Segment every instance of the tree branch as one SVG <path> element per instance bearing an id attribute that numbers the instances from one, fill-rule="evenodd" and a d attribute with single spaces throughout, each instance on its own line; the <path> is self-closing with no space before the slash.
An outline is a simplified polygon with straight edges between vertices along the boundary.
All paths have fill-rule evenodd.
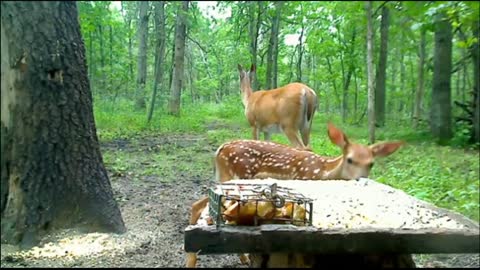
<path id="1" fill-rule="evenodd" d="M 377 15 L 377 13 L 383 6 L 389 2 L 391 1 L 384 1 L 375 11 L 374 13 L 373 11 L 372 17 Z"/>
<path id="2" fill-rule="evenodd" d="M 187 34 L 187 38 L 196 44 L 204 53 L 209 54 L 209 51 L 202 46 L 198 41 L 194 40 L 191 36 Z"/>

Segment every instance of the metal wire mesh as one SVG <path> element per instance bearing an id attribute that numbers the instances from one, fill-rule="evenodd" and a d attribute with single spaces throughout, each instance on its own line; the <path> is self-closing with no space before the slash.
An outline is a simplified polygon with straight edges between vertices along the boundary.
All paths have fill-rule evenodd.
<path id="1" fill-rule="evenodd" d="M 271 185 L 265 184 L 249 184 L 225 183 L 214 188 L 210 188 L 208 192 L 209 198 L 209 214 L 213 219 L 217 226 L 227 225 L 229 220 L 235 220 L 235 224 L 240 225 L 251 225 L 256 226 L 269 223 L 282 224 L 291 224 L 299 226 L 312 226 L 313 200 L 290 188 L 282 187 L 275 184 Z M 259 209 L 266 204 L 270 209 L 268 217 L 264 215 L 259 215 Z M 226 207 L 230 202 L 230 205 L 235 204 L 235 212 L 228 215 L 225 214 Z M 244 215 L 241 219 L 241 213 L 248 213 L 250 214 Z M 296 216 L 295 213 L 303 213 Z M 253 205 L 255 210 L 252 211 Z"/>

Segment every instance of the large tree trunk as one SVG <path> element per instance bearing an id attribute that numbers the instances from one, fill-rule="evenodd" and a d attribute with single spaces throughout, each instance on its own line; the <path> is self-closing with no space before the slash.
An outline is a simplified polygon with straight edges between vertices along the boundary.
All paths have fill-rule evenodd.
<path id="1" fill-rule="evenodd" d="M 175 54 L 174 69 L 172 77 L 171 90 L 171 96 L 169 109 L 169 113 L 176 116 L 180 116 L 180 106 L 181 90 L 183 86 L 184 72 L 185 41 L 186 35 L 186 17 L 188 10 L 189 1 L 182 1 L 182 4 L 178 8 L 176 20 L 175 41 Z"/>
<path id="2" fill-rule="evenodd" d="M 385 94 L 386 96 L 385 89 L 386 76 L 387 56 L 388 33 L 389 21 L 389 10 L 386 6 L 382 6 L 382 14 L 380 32 L 381 45 L 380 46 L 380 53 L 378 67 L 376 75 L 375 100 L 375 106 L 376 126 L 384 126 L 385 122 Z"/>
<path id="3" fill-rule="evenodd" d="M 281 6 L 282 2 L 275 1 L 275 14 L 272 20 L 272 26 L 271 30 L 267 56 L 267 60 L 266 89 L 272 89 L 277 87 L 277 65 L 278 47 L 278 43 L 279 25 L 281 12 L 280 11 Z"/>
<path id="4" fill-rule="evenodd" d="M 147 119 L 150 123 L 153 114 L 155 103 L 158 87 L 159 84 L 162 83 L 164 70 L 163 71 L 164 61 L 165 47 L 166 43 L 165 22 L 165 15 L 164 11 L 165 1 L 158 1 L 154 2 L 155 14 L 155 27 L 157 35 L 157 42 L 155 58 L 155 79 L 153 87 L 152 97 L 148 115 Z"/>
<path id="5" fill-rule="evenodd" d="M 433 83 L 431 109 L 431 129 L 432 135 L 438 139 L 441 144 L 443 144 L 453 136 L 452 129 L 451 96 L 451 84 L 452 50 L 452 28 L 445 14 L 440 13 L 435 16 L 436 20 L 435 25 L 435 40 L 434 63 Z"/>
<path id="6" fill-rule="evenodd" d="M 419 47 L 419 61 L 418 70 L 417 87 L 415 97 L 414 115 L 413 117 L 414 123 L 414 127 L 417 127 L 421 119 L 422 111 L 422 103 L 424 92 L 424 73 L 425 57 L 426 35 L 426 30 L 422 28 L 421 33 L 421 37 Z"/>
<path id="7" fill-rule="evenodd" d="M 93 114 L 92 99 L 87 73 L 84 44 L 80 30 L 76 2 L 22 2 L 1 2 L 1 111 L 1 242 L 21 243 L 25 246 L 36 244 L 43 232 L 60 227 L 80 227 L 94 231 L 125 232 L 125 227 L 121 214 L 114 198 L 99 146 Z"/>
<path id="8" fill-rule="evenodd" d="M 137 85 L 136 98 L 136 109 L 143 109 L 146 107 L 145 98 L 146 70 L 147 72 L 147 50 L 148 28 L 148 1 L 139 1 L 139 14 L 138 37 L 139 42 L 138 57 Z"/>
<path id="9" fill-rule="evenodd" d="M 375 105 L 374 84 L 373 56 L 373 43 L 374 35 L 373 30 L 372 7 L 372 2 L 368 1 L 365 4 L 367 20 L 367 66 L 368 88 L 368 118 L 369 140 L 370 144 L 373 144 L 375 141 L 375 110 L 374 103 Z"/>

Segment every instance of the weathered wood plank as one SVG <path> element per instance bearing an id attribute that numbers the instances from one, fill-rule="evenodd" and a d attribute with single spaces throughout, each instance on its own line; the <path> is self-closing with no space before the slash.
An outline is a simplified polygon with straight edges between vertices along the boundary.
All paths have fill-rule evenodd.
<path id="1" fill-rule="evenodd" d="M 214 225 L 208 226 L 191 225 L 185 229 L 185 252 L 201 252 L 198 254 L 243 253 L 262 253 L 285 252 L 330 254 L 328 253 L 380 253 L 384 254 L 393 253 L 416 254 L 425 253 L 480 253 L 480 238 L 477 230 L 446 230 L 438 229 L 434 231 L 429 229 L 411 230 L 393 229 L 389 230 L 367 229 L 348 229 L 320 230 L 314 227 L 297 227 L 290 225 L 262 225 L 257 227 L 245 226 L 232 226 L 218 227 Z"/>

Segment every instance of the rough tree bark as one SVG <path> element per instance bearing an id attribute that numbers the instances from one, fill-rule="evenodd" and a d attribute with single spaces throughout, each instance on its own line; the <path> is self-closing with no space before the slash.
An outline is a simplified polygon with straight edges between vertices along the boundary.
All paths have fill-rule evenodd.
<path id="1" fill-rule="evenodd" d="M 419 59 L 418 72 L 417 87 L 415 97 L 414 115 L 413 117 L 414 123 L 414 127 L 417 127 L 421 119 L 422 109 L 422 103 L 424 92 L 424 73 L 425 57 L 426 35 L 426 29 L 421 29 L 421 35 L 419 47 Z"/>
<path id="2" fill-rule="evenodd" d="M 446 143 L 453 136 L 452 127 L 451 98 L 451 78 L 452 56 L 452 27 L 445 14 L 440 13 L 435 16 L 435 38 L 434 61 L 433 83 L 431 109 L 430 114 L 431 120 L 430 122 L 432 135 L 437 138 L 440 144 Z"/>
<path id="3" fill-rule="evenodd" d="M 148 1 L 139 1 L 139 11 L 138 38 L 139 42 L 138 57 L 137 83 L 136 100 L 136 109 L 146 109 L 145 94 L 146 75 L 147 69 L 147 50 L 148 28 Z"/>
<path id="4" fill-rule="evenodd" d="M 385 105 L 386 97 L 385 86 L 386 78 L 387 56 L 388 35 L 389 19 L 389 9 L 384 5 L 382 8 L 382 14 L 380 30 L 380 38 L 381 42 L 380 47 L 380 53 L 379 57 L 378 68 L 376 71 L 375 103 L 376 126 L 384 126 L 385 122 Z"/>
<path id="5" fill-rule="evenodd" d="M 169 109 L 169 113 L 175 116 L 180 116 L 180 106 L 181 90 L 183 86 L 184 72 L 185 41 L 186 35 L 186 18 L 188 10 L 189 1 L 182 1 L 181 5 L 179 5 L 177 12 L 176 22 L 175 39 L 175 51 L 174 58 L 175 56 L 174 67 L 171 85 L 171 95 Z"/>
<path id="6" fill-rule="evenodd" d="M 367 20 L 367 66 L 368 88 L 368 118 L 369 140 L 370 144 L 373 144 L 375 141 L 375 110 L 374 103 L 375 105 L 374 84 L 373 56 L 373 43 L 374 35 L 373 30 L 372 7 L 372 2 L 368 1 L 364 3 L 365 5 Z"/>
<path id="7" fill-rule="evenodd" d="M 147 120 L 149 122 L 151 121 L 154 109 L 157 92 L 158 86 L 161 82 L 162 84 L 164 69 L 163 71 L 164 61 L 165 47 L 166 43 L 165 22 L 165 14 L 164 10 L 165 2 L 163 1 L 154 2 L 155 12 L 155 26 L 157 37 L 157 42 L 155 58 L 155 79 L 153 87 L 152 97 L 148 115 Z"/>
<path id="8" fill-rule="evenodd" d="M 1 2 L 1 199 L 1 242 L 20 243 L 26 248 L 37 243 L 42 234 L 52 229 L 71 227 L 104 232 L 124 232 L 125 228 L 121 213 L 114 198 L 99 146 L 92 108 L 92 96 L 88 79 L 84 44 L 80 30 L 76 2 Z"/>

